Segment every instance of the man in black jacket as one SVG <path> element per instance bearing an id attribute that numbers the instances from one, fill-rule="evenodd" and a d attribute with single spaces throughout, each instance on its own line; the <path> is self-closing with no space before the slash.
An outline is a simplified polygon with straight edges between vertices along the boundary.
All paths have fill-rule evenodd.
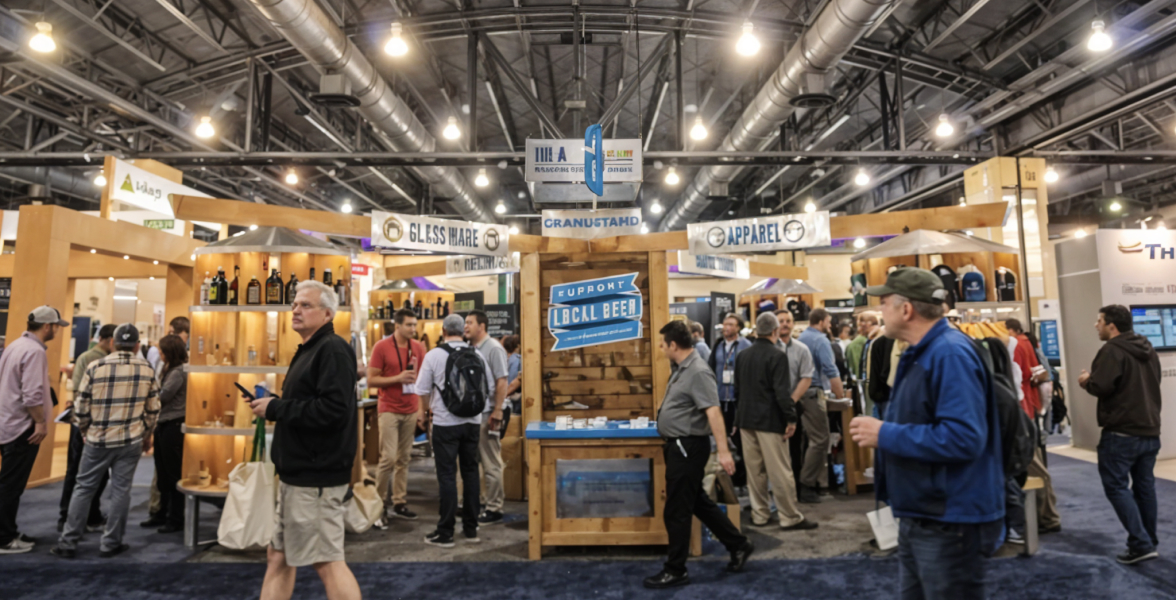
<path id="1" fill-rule="evenodd" d="M 1159 448 L 1161 397 L 1160 391 L 1161 369 L 1156 352 L 1147 338 L 1134 332 L 1132 315 L 1129 309 L 1121 305 L 1111 305 L 1100 308 L 1096 327 L 1100 340 L 1106 342 L 1096 355 L 1090 371 L 1082 370 L 1078 382 L 1088 393 L 1097 397 L 1097 421 L 1103 429 L 1098 447 L 1099 473 L 1107 496 L 1128 533 L 1128 550 L 1116 558 L 1122 564 L 1134 564 L 1158 557 L 1156 528 L 1157 514 L 1154 469 Z"/>
<path id="2" fill-rule="evenodd" d="M 261 594 L 263 600 L 289 599 L 292 595 L 297 567 L 314 566 L 331 600 L 358 599 L 362 596 L 356 580 L 344 561 L 344 524 L 351 472 L 357 444 L 356 399 L 356 357 L 349 344 L 336 334 L 332 322 L 339 303 L 335 291 L 322 283 L 308 279 L 298 284 L 292 312 L 293 328 L 304 340 L 292 360 L 282 387 L 282 397 L 262 397 L 251 402 L 253 413 L 275 423 L 271 454 L 280 480 L 276 527 L 268 553 L 268 564 Z"/>
<path id="3" fill-rule="evenodd" d="M 735 357 L 736 426 L 743 434 L 743 448 L 751 506 L 751 521 L 754 526 L 766 526 L 770 524 L 769 481 L 775 498 L 780 526 L 784 531 L 814 529 L 818 524 L 805 519 L 797 507 L 797 497 L 787 440 L 795 433 L 798 417 L 792 394 L 790 370 L 787 355 L 775 346 L 780 322 L 774 314 L 765 311 L 756 318 L 756 342 Z"/>

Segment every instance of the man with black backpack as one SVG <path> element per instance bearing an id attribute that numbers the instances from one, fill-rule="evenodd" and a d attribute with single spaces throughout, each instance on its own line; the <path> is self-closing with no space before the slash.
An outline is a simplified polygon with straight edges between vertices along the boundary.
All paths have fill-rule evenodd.
<path id="1" fill-rule="evenodd" d="M 451 314 L 442 321 L 443 342 L 426 354 L 416 384 L 416 393 L 423 398 L 428 397 L 433 420 L 433 447 L 440 493 L 440 516 L 436 530 L 426 536 L 425 543 L 445 548 L 454 547 L 457 500 L 456 474 L 459 464 L 463 482 L 463 534 L 467 542 L 478 542 L 479 486 L 479 439 L 483 412 L 492 397 L 494 384 L 489 366 L 484 356 L 462 339 L 466 321 L 459 315 Z"/>

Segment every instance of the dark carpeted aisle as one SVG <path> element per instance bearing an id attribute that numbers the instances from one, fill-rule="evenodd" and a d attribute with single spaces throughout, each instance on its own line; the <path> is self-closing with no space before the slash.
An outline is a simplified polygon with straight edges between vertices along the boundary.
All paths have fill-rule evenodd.
<path id="1" fill-rule="evenodd" d="M 664 593 L 641 589 L 640 580 L 660 569 L 660 562 L 624 557 L 625 549 L 617 548 L 618 560 L 602 561 L 551 559 L 540 562 L 427 562 L 365 563 L 352 566 L 366 595 L 371 598 L 410 598 L 414 600 L 462 597 L 520 600 L 534 598 L 675 598 L 709 600 L 716 598 L 893 598 L 897 582 L 896 559 L 872 560 L 861 555 L 805 560 L 752 560 L 746 573 L 732 577 L 721 573 L 726 560 L 718 556 L 690 562 L 693 585 Z M 1031 559 L 1011 558 L 988 561 L 989 598 L 1005 600 L 1071 600 L 1117 598 L 1136 600 L 1176 598 L 1176 562 L 1169 556 L 1133 567 L 1119 566 L 1112 558 L 1125 545 L 1125 536 L 1103 494 L 1094 464 L 1051 455 L 1051 469 L 1061 505 L 1064 531 L 1044 537 L 1041 552 Z M 94 558 L 65 563 L 43 553 L 14 557 L 0 557 L 0 596 L 6 600 L 78 598 L 139 600 L 144 599 L 203 598 L 211 600 L 257 598 L 264 569 L 262 564 L 205 564 L 163 561 L 148 548 L 140 548 L 133 556 L 104 561 Z M 1161 553 L 1176 536 L 1176 482 L 1159 481 Z M 302 570 L 295 598 L 325 598 L 324 591 L 311 569 Z M 158 550 L 173 561 L 183 560 L 183 552 L 171 547 Z"/>

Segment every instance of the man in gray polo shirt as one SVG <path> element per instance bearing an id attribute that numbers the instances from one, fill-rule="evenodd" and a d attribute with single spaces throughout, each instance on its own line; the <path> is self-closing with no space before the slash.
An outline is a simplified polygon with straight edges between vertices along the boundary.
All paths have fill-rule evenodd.
<path id="1" fill-rule="evenodd" d="M 775 345 L 787 355 L 790 368 L 792 391 L 791 396 L 794 402 L 799 403 L 802 398 L 808 394 L 812 381 L 814 366 L 811 352 L 806 345 L 792 339 L 794 324 L 793 316 L 790 311 L 783 309 L 775 312 L 779 323 L 779 338 Z"/>
<path id="2" fill-rule="evenodd" d="M 494 384 L 490 390 L 494 402 L 488 402 L 484 413 L 479 436 L 479 455 L 485 483 L 482 499 L 483 510 L 478 517 L 478 525 L 489 525 L 503 522 L 502 510 L 505 498 L 503 483 L 503 472 L 504 464 L 501 454 L 501 436 L 506 424 L 504 420 L 504 405 L 508 388 L 509 363 L 508 355 L 502 345 L 488 334 L 488 318 L 485 312 L 472 309 L 465 318 L 465 337 L 485 358 Z"/>
<path id="3" fill-rule="evenodd" d="M 644 587 L 658 589 L 689 584 L 686 566 L 693 517 L 697 517 L 732 554 L 726 570 L 730 573 L 740 573 L 754 548 L 703 490 L 702 481 L 711 450 L 710 434 L 716 439 L 720 464 L 729 475 L 735 471 L 734 461 L 728 448 L 714 373 L 696 353 L 689 329 L 683 321 L 672 321 L 660 330 L 660 346 L 670 360 L 678 367 L 670 377 L 657 418 L 658 432 L 664 440 L 666 499 L 663 515 L 669 543 L 668 558 L 662 571 L 644 580 Z"/>

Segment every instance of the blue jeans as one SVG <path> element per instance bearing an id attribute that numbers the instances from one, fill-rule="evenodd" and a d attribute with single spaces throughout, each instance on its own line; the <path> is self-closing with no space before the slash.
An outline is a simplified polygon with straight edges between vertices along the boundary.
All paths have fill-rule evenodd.
<path id="1" fill-rule="evenodd" d="M 1104 490 L 1118 517 L 1128 533 L 1128 549 L 1140 552 L 1152 552 L 1158 544 L 1156 532 L 1157 516 L 1157 502 L 1155 488 L 1154 468 L 1160 444 L 1159 437 L 1142 437 L 1116 434 L 1103 430 L 1098 447 L 1098 467 Z"/>
<path id="2" fill-rule="evenodd" d="M 982 553 L 982 524 L 964 524 L 937 522 L 927 519 L 901 518 L 899 525 L 899 540 L 898 553 L 900 564 L 900 600 L 984 600 L 984 559 Z"/>

